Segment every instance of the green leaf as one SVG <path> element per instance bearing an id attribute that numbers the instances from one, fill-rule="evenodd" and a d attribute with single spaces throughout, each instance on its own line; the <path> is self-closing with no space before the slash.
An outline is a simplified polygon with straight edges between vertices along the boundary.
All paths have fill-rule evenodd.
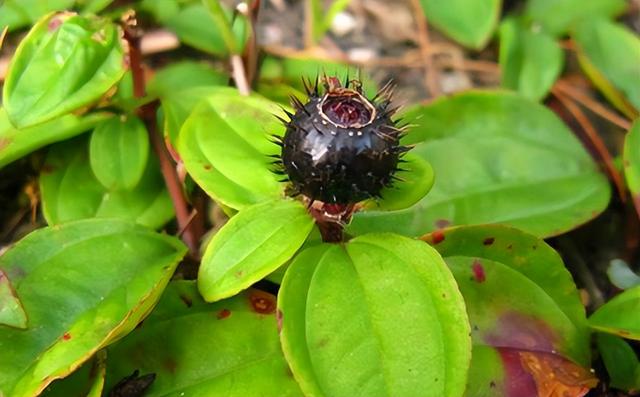
<path id="1" fill-rule="evenodd" d="M 143 374 L 156 373 L 156 379 L 144 396 L 151 397 L 170 396 L 279 396 L 284 397 L 303 396 L 290 374 L 278 343 L 275 309 L 275 297 L 257 290 L 250 290 L 230 299 L 212 304 L 205 303 L 199 295 L 193 282 L 171 282 L 154 311 L 140 327 L 109 349 L 109 360 L 107 383 L 111 386 L 137 369 Z"/>
<path id="2" fill-rule="evenodd" d="M 518 91 L 522 95 L 533 100 L 540 100 L 545 97 L 562 71 L 564 60 L 564 55 L 562 50 L 552 37 L 543 32 L 537 32 L 524 26 L 516 19 L 508 18 L 500 26 L 500 60 L 502 83 L 504 87 Z"/>
<path id="3" fill-rule="evenodd" d="M 4 105 L 10 120 L 16 127 L 21 128 L 40 123 L 91 105 L 99 100 L 113 86 L 118 82 L 125 72 L 124 58 L 125 52 L 121 42 L 121 33 L 119 28 L 107 20 L 94 17 L 81 17 L 70 13 L 47 15 L 37 23 L 19 45 L 9 66 L 3 90 Z"/>
<path id="4" fill-rule="evenodd" d="M 102 396 L 105 380 L 107 359 L 106 350 L 101 350 L 96 353 L 93 359 L 84 363 L 80 368 L 64 379 L 58 380 L 49 385 L 41 396 L 44 397 L 98 397 Z"/>
<path id="5" fill-rule="evenodd" d="M 579 24 L 575 30 L 574 36 L 579 50 L 579 58 L 584 70 L 594 83 L 612 103 L 631 118 L 638 117 L 640 106 L 640 80 L 638 76 L 638 66 L 640 62 L 640 37 L 624 26 L 604 19 L 592 19 Z"/>
<path id="6" fill-rule="evenodd" d="M 477 49 L 481 49 L 486 45 L 492 34 L 499 19 L 502 0 L 485 0 L 481 1 L 471 0 L 452 0 L 445 2 L 438 0 L 420 0 L 424 12 L 429 22 L 447 35 L 465 46 Z"/>
<path id="7" fill-rule="evenodd" d="M 196 183 L 211 197 L 225 205 L 235 209 L 239 209 L 265 200 L 283 196 L 284 184 L 280 183 L 270 163 L 274 160 L 268 156 L 279 154 L 279 147 L 269 139 L 271 134 L 284 134 L 284 127 L 274 116 L 274 112 L 283 112 L 271 102 L 258 97 L 244 97 L 239 95 L 236 90 L 229 88 L 219 88 L 214 95 L 210 96 L 196 108 L 184 123 L 179 136 L 177 148 L 187 170 Z"/>
<path id="8" fill-rule="evenodd" d="M 147 165 L 149 154 L 149 140 L 146 128 L 142 121 L 136 116 L 124 116 L 114 117 L 99 124 L 92 133 L 89 146 L 89 156 L 91 168 L 98 181 L 108 190 L 130 190 L 136 187 L 142 178 Z"/>
<path id="9" fill-rule="evenodd" d="M 596 17 L 612 17 L 623 12 L 627 5 L 625 0 L 591 0 L 587 1 L 581 0 L 528 0 L 526 4 L 525 14 L 527 18 L 547 32 L 553 35 L 559 36 L 565 33 L 581 20 L 587 20 Z"/>
<path id="10" fill-rule="evenodd" d="M 0 107 L 0 168 L 30 153 L 35 150 L 52 143 L 67 139 L 90 129 L 95 125 L 111 116 L 105 113 L 94 113 L 81 117 L 73 115 L 68 115 L 60 117 L 36 126 L 19 129 L 15 128 L 10 122 L 7 116 L 6 110 Z"/>
<path id="11" fill-rule="evenodd" d="M 92 14 L 98 13 L 103 10 L 114 2 L 114 0 L 78 0 L 78 5 L 82 7 L 82 12 L 86 14 Z"/>
<path id="12" fill-rule="evenodd" d="M 312 218 L 307 212 L 302 203 L 286 199 L 280 199 L 251 206 L 241 211 L 236 215 L 216 233 L 208 245 L 202 260 L 198 276 L 198 288 L 206 301 L 216 301 L 236 294 L 269 274 L 290 259 L 302 245 L 311 231 L 314 223 Z"/>
<path id="13" fill-rule="evenodd" d="M 0 269 L 0 326 L 4 325 L 17 328 L 24 329 L 27 327 L 27 317 L 22 305 L 13 288 L 10 281 L 5 273 Z"/>
<path id="14" fill-rule="evenodd" d="M 170 98 L 174 95 L 188 89 L 205 86 L 227 86 L 230 77 L 207 63 L 191 61 L 179 61 L 157 71 L 147 85 L 147 90 L 150 95 L 162 98 L 160 99 Z"/>
<path id="15" fill-rule="evenodd" d="M 161 227 L 174 216 L 173 208 L 155 157 L 150 157 L 144 174 L 138 185 L 131 191 L 112 191 L 105 188 L 93 175 L 89 162 L 88 143 L 86 137 L 79 137 L 72 141 L 62 143 L 52 147 L 42 169 L 40 179 L 40 188 L 44 217 L 50 225 L 58 224 L 73 220 L 100 217 L 104 218 L 115 217 L 130 220 L 154 228 Z"/>
<path id="16" fill-rule="evenodd" d="M 437 177 L 433 188 L 427 196 L 414 206 L 405 210 L 388 212 L 370 211 L 356 214 L 348 230 L 356 234 L 377 231 L 390 231 L 409 236 L 417 236 L 447 225 L 501 223 L 514 226 L 539 236 L 552 236 L 571 229 L 593 218 L 606 208 L 610 195 L 609 184 L 583 146 L 568 128 L 547 108 L 519 96 L 502 92 L 469 92 L 438 100 L 427 106 L 416 107 L 404 113 L 403 118 L 416 125 L 407 135 L 405 144 L 422 142 L 410 152 L 430 162 Z"/>
<path id="17" fill-rule="evenodd" d="M 0 257 L 0 268 L 13 284 L 29 318 L 27 331 L 0 327 L 0 393 L 11 397 L 36 396 L 53 380 L 67 375 L 109 342 L 115 340 L 132 328 L 132 320 L 139 322 L 150 310 L 186 251 L 185 247 L 175 238 L 155 233 L 145 228 L 116 220 L 91 219 L 38 230 L 27 236 Z"/>
<path id="18" fill-rule="evenodd" d="M 164 117 L 164 134 L 175 147 L 176 145 L 179 132 L 186 120 L 198 104 L 208 97 L 216 94 L 220 88 L 208 86 L 200 86 L 182 90 L 177 90 L 161 98 L 162 109 L 162 113 Z"/>
<path id="19" fill-rule="evenodd" d="M 562 354 L 584 365 L 589 364 L 589 343 L 590 333 L 577 289 L 560 256 L 542 240 L 516 229 L 499 225 L 458 227 L 434 232 L 423 238 L 437 249 L 451 268 L 465 300 L 473 330 L 474 343 L 501 347 L 524 348 L 526 343 L 533 343 L 536 350 Z M 525 335 L 537 333 L 532 340 L 527 341 Z"/>
<path id="20" fill-rule="evenodd" d="M 372 209 L 389 211 L 398 210 L 410 207 L 422 199 L 429 191 L 433 185 L 434 181 L 434 173 L 430 164 L 423 159 L 410 153 L 409 153 L 402 158 L 407 162 L 400 164 L 402 170 L 394 174 L 400 179 L 394 183 L 391 187 L 384 188 L 381 192 L 382 199 L 378 201 L 372 201 L 364 205 Z"/>
<path id="21" fill-rule="evenodd" d="M 640 389 L 640 363 L 634 350 L 627 342 L 620 338 L 610 334 L 598 333 L 596 338 L 598 349 L 601 355 L 610 378 L 610 386 L 628 391 L 632 391 Z"/>
<path id="22" fill-rule="evenodd" d="M 537 379 L 524 363 L 526 359 L 535 360 L 543 369 L 546 362 L 555 370 L 563 367 L 584 374 L 586 379 L 575 379 L 589 385 L 594 381 L 588 370 L 582 367 L 590 365 L 590 332 L 576 286 L 557 253 L 540 239 L 515 229 L 498 225 L 488 225 L 453 228 L 435 232 L 423 238 L 438 250 L 451 269 L 464 298 L 471 325 L 474 348 L 467 395 L 496 395 L 497 390 L 519 391 L 517 395 L 530 396 L 530 385 L 534 392 Z M 554 382 L 552 375 L 549 381 Z"/>
<path id="23" fill-rule="evenodd" d="M 140 9 L 149 13 L 159 22 L 163 24 L 180 12 L 180 8 L 177 0 L 142 0 L 140 3 Z"/>
<path id="24" fill-rule="evenodd" d="M 189 5 L 170 17 L 164 22 L 168 28 L 176 33 L 182 42 L 199 50 L 222 57 L 229 54 L 228 50 L 223 39 L 221 29 L 215 22 L 204 5 L 199 3 Z M 239 46 L 238 53 L 242 52 L 246 41 L 248 37 L 250 28 L 245 17 L 241 14 L 237 14 L 234 19 L 233 27 L 233 31 Z M 227 9 L 224 9 L 228 19 L 231 19 L 232 12 Z"/>
<path id="25" fill-rule="evenodd" d="M 282 349 L 297 382 L 306 396 L 322 397 L 324 395 L 316 379 L 305 337 L 305 315 L 307 303 L 309 286 L 314 273 L 319 263 L 331 246 L 330 244 L 321 244 L 304 250 L 297 254 L 287 270 L 281 284 L 281 289 L 278 295 L 278 308 L 281 317 L 280 336 Z"/>
<path id="26" fill-rule="evenodd" d="M 633 198 L 636 209 L 640 215 L 640 120 L 636 120 L 627 134 L 625 138 L 623 155 L 624 157 L 624 169 L 626 181 Z"/>
<path id="27" fill-rule="evenodd" d="M 321 248 L 303 252 L 291 265 L 281 287 L 279 301 L 283 319 L 281 336 L 285 354 L 296 377 L 308 395 L 369 396 L 402 395 L 421 396 L 461 396 L 464 390 L 471 349 L 466 315 L 462 298 L 448 269 L 437 253 L 426 244 L 391 234 L 362 236 L 350 241 L 346 246 L 334 245 L 322 254 Z"/>
<path id="28" fill-rule="evenodd" d="M 599 331 L 617 335 L 629 339 L 640 340 L 640 316 L 638 316 L 638 307 L 640 307 L 640 286 L 636 286 L 622 292 L 597 310 L 589 319 L 589 325 L 594 329 Z"/>
<path id="29" fill-rule="evenodd" d="M 0 27 L 8 26 L 10 31 L 13 31 L 26 26 L 35 22 L 48 13 L 55 11 L 61 11 L 69 9 L 74 5 L 75 0 L 4 0 L 2 5 L 0 5 Z"/>

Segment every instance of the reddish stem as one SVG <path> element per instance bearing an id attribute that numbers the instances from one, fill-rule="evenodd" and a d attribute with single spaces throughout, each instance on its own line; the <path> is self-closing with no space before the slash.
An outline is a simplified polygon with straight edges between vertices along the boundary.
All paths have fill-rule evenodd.
<path id="1" fill-rule="evenodd" d="M 182 238 L 193 256 L 197 256 L 197 239 L 190 222 L 191 217 L 179 177 L 166 147 L 157 130 L 156 113 L 158 103 L 156 101 L 143 105 L 137 111 L 146 124 L 152 147 L 159 160 L 161 172 L 173 204 L 179 229 L 183 231 Z M 142 56 L 140 48 L 140 35 L 134 23 L 124 24 L 124 37 L 129 45 L 129 62 L 133 80 L 133 89 L 134 97 L 141 98 L 146 95 L 144 72 L 142 66 Z"/>

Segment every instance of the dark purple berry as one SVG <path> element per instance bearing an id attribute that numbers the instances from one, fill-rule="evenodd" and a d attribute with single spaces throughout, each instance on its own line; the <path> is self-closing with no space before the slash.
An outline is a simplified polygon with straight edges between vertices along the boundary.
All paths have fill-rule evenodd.
<path id="1" fill-rule="evenodd" d="M 314 88 L 307 85 L 308 100 L 306 105 L 293 98 L 296 114 L 290 114 L 290 120 L 286 122 L 287 130 L 281 141 L 281 165 L 291 184 L 292 194 L 303 194 L 312 201 L 320 201 L 324 203 L 345 205 L 380 196 L 381 189 L 392 184 L 402 154 L 408 150 L 398 142 L 404 129 L 397 127 L 391 117 L 395 109 L 390 109 L 390 89 L 388 84 L 372 101 L 363 95 L 359 81 L 352 82 L 354 88 L 350 88 L 348 79 L 343 87 L 336 77 L 323 77 L 324 93 L 319 92 L 317 81 Z"/>

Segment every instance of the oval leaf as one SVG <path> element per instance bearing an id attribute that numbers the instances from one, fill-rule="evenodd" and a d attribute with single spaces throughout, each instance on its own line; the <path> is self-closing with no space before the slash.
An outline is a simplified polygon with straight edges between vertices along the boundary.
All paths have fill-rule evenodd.
<path id="1" fill-rule="evenodd" d="M 501 0 L 486 0 L 482 1 L 470 0 L 452 0 L 445 2 L 438 0 L 420 0 L 423 9 L 428 21 L 449 36 L 455 40 L 466 46 L 477 49 L 484 47 L 491 36 L 498 21 L 501 7 Z"/>
<path id="2" fill-rule="evenodd" d="M 356 214 L 349 230 L 355 234 L 375 231 L 390 231 L 411 236 L 417 236 L 447 225 L 502 223 L 514 226 L 539 236 L 555 235 L 575 227 L 591 219 L 606 208 L 610 195 L 609 184 L 580 142 L 552 112 L 541 105 L 516 95 L 500 92 L 469 92 L 439 100 L 427 106 L 415 107 L 402 117 L 416 125 L 407 136 L 406 143 L 422 142 L 411 151 L 430 162 L 437 177 L 433 188 L 427 196 L 411 208 L 390 212 L 369 211 Z"/>
<path id="3" fill-rule="evenodd" d="M 114 217 L 130 220 L 154 228 L 161 227 L 174 216 L 174 211 L 155 157 L 150 157 L 147 163 L 144 175 L 136 187 L 129 191 L 109 191 L 95 178 L 89 164 L 88 142 L 86 137 L 79 137 L 72 141 L 57 144 L 50 150 L 40 175 L 40 189 L 44 216 L 49 224 L 58 224 L 73 220 L 97 217 Z"/>
<path id="4" fill-rule="evenodd" d="M 206 301 L 216 301 L 234 295 L 272 272 L 291 258 L 302 245 L 312 229 L 314 222 L 301 202 L 285 199 L 280 199 L 251 206 L 239 212 L 215 235 L 206 248 L 198 274 L 198 287 Z"/>
<path id="5" fill-rule="evenodd" d="M 261 98 L 240 96 L 235 89 L 220 89 L 197 107 L 185 122 L 180 132 L 177 148 L 187 170 L 199 186 L 214 199 L 231 208 L 237 209 L 282 195 L 284 187 L 272 170 L 270 155 L 278 155 L 279 147 L 269 139 L 271 134 L 283 134 L 284 128 L 273 115 L 279 108 L 274 104 Z"/>
<path id="6" fill-rule="evenodd" d="M 303 396 L 289 372 L 278 343 L 275 309 L 275 297 L 259 290 L 250 290 L 230 299 L 212 304 L 204 303 L 193 282 L 171 282 L 154 311 L 139 328 L 118 343 L 109 348 L 109 363 L 107 376 L 108 388 L 137 369 L 141 374 L 156 373 L 156 379 L 144 396 L 150 397 L 169 396 L 267 396 L 296 397 Z"/>
<path id="7" fill-rule="evenodd" d="M 130 318 L 140 320 L 151 308 L 159 294 L 171 277 L 178 262 L 187 250 L 177 239 L 155 233 L 145 228 L 120 221 L 92 219 L 39 230 L 29 235 L 0 257 L 0 269 L 11 279 L 29 319 L 27 332 L 0 326 L 0 392 L 13 397 L 34 396 L 41 392 L 52 380 L 66 376 L 99 349 L 131 327 Z"/>
<path id="8" fill-rule="evenodd" d="M 640 340 L 640 316 L 638 316 L 638 307 L 640 307 L 640 285 L 626 290 L 615 297 L 597 310 L 589 319 L 589 325 L 593 328 L 599 331 L 618 335 L 628 339 Z"/>
<path id="9" fill-rule="evenodd" d="M 638 76 L 638 65 L 640 65 L 640 38 L 633 32 L 622 25 L 600 18 L 595 18 L 579 24 L 574 33 L 574 37 L 578 46 L 581 63 L 586 73 L 612 103 L 631 118 L 638 117 L 640 108 L 640 80 Z M 617 90 L 623 93 L 623 97 L 618 94 Z M 632 107 L 628 106 L 630 101 Z"/>
<path id="10" fill-rule="evenodd" d="M 320 257 L 293 261 L 280 290 L 283 315 L 283 346 L 291 346 L 284 350 L 296 377 L 304 385 L 316 385 L 325 396 L 385 395 L 438 396 L 461 396 L 464 390 L 471 348 L 464 304 L 453 279 L 446 266 L 435 250 L 417 241 L 389 234 L 363 236 L 350 241 L 345 247 L 333 246 Z M 308 354 L 308 362 L 304 351 L 292 351 L 293 345 L 304 341 Z M 308 374 L 313 370 L 313 380 Z"/>
<path id="11" fill-rule="evenodd" d="M 538 32 L 526 28 L 520 21 L 510 18 L 504 21 L 500 28 L 500 60 L 502 84 L 504 87 L 518 91 L 522 95 L 533 100 L 539 100 L 545 97 L 562 71 L 564 60 L 563 51 L 552 37 L 543 32 Z"/>
<path id="12" fill-rule="evenodd" d="M 322 244 L 303 250 L 297 255 L 289 266 L 282 281 L 280 291 L 278 295 L 278 308 L 281 319 L 280 340 L 282 345 L 282 349 L 296 380 L 306 396 L 323 397 L 324 395 L 316 379 L 309 352 L 305 335 L 305 316 L 309 286 L 314 273 L 319 263 L 332 245 L 326 244 Z"/>
<path id="13" fill-rule="evenodd" d="M 578 292 L 569 272 L 565 268 L 559 255 L 543 241 L 531 235 L 505 226 L 491 225 L 453 228 L 434 232 L 423 238 L 438 250 L 452 270 L 464 298 L 473 330 L 474 355 L 478 349 L 478 358 L 472 361 L 470 380 L 471 390 L 488 390 L 491 382 L 499 389 L 517 391 L 518 378 L 523 376 L 522 393 L 509 395 L 535 396 L 536 384 L 543 374 L 535 373 L 526 363 L 537 363 L 544 366 L 573 368 L 585 378 L 569 379 L 566 386 L 585 387 L 592 384 L 593 379 L 588 370 L 570 362 L 574 361 L 582 366 L 590 364 L 590 334 Z"/>
<path id="14" fill-rule="evenodd" d="M 110 117 L 107 113 L 94 113 L 81 117 L 73 115 L 66 115 L 35 126 L 22 129 L 15 128 L 10 122 L 5 109 L 0 109 L 0 168 L 36 150 L 49 144 L 67 139 L 77 135 L 90 129 L 100 122 Z"/>
<path id="15" fill-rule="evenodd" d="M 384 188 L 381 192 L 382 200 L 365 203 L 366 206 L 372 209 L 389 211 L 398 210 L 410 207 L 422 199 L 429 191 L 433 185 L 434 181 L 434 173 L 430 164 L 423 159 L 408 152 L 402 159 L 404 161 L 400 166 L 401 170 L 394 175 L 399 179 L 394 182 L 392 186 Z"/>
<path id="16" fill-rule="evenodd" d="M 610 378 L 610 386 L 620 389 L 626 390 L 631 392 L 640 389 L 640 362 L 633 348 L 627 342 L 620 338 L 609 334 L 599 333 L 596 338 L 598 349 L 601 355 Z"/>
<path id="17" fill-rule="evenodd" d="M 89 156 L 91 168 L 96 178 L 107 190 L 130 190 L 136 187 L 140 181 L 145 171 L 149 154 L 149 140 L 146 128 L 141 120 L 134 116 L 123 116 L 112 118 L 99 124 L 92 133 L 89 148 Z"/>
<path id="18" fill-rule="evenodd" d="M 526 3 L 525 15 L 536 25 L 540 27 L 545 31 L 554 35 L 559 36 L 565 33 L 577 23 L 583 20 L 587 20 L 596 17 L 612 17 L 623 12 L 627 6 L 626 0 L 591 0 L 587 1 L 581 0 L 528 0 Z"/>
<path id="19" fill-rule="evenodd" d="M 632 127 L 626 136 L 624 144 L 624 167 L 627 184 L 633 196 L 634 203 L 639 214 L 640 214 L 640 119 L 632 125 Z"/>
<path id="20" fill-rule="evenodd" d="M 9 66 L 3 90 L 4 105 L 12 123 L 19 128 L 37 124 L 79 109 L 95 102 L 120 80 L 125 71 L 124 59 L 125 53 L 121 41 L 121 30 L 108 20 L 95 17 L 83 17 L 68 13 L 45 16 L 33 27 L 28 35 L 20 43 Z"/>

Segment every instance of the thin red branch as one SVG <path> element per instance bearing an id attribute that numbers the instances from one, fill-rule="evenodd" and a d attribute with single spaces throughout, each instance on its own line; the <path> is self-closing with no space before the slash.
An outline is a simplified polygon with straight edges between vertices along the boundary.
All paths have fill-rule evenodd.
<path id="1" fill-rule="evenodd" d="M 596 114 L 613 124 L 618 126 L 626 131 L 631 128 L 631 122 L 623 117 L 622 117 L 590 97 L 581 90 L 575 87 L 567 81 L 561 79 L 556 82 L 555 87 L 556 89 Z"/>
<path id="2" fill-rule="evenodd" d="M 190 214 L 184 192 L 175 167 L 161 137 L 157 131 L 156 114 L 158 103 L 154 101 L 144 105 L 138 109 L 139 114 L 146 124 L 152 147 L 159 160 L 161 172 L 173 204 L 179 229 L 184 230 L 182 238 L 192 255 L 196 256 L 198 251 L 196 236 L 191 229 Z M 135 20 L 133 16 L 129 16 L 128 20 L 124 22 L 124 37 L 129 45 L 129 63 L 133 78 L 133 89 L 135 98 L 141 98 L 145 96 L 145 79 L 142 64 L 142 54 L 140 49 L 141 35 L 135 25 Z"/>

